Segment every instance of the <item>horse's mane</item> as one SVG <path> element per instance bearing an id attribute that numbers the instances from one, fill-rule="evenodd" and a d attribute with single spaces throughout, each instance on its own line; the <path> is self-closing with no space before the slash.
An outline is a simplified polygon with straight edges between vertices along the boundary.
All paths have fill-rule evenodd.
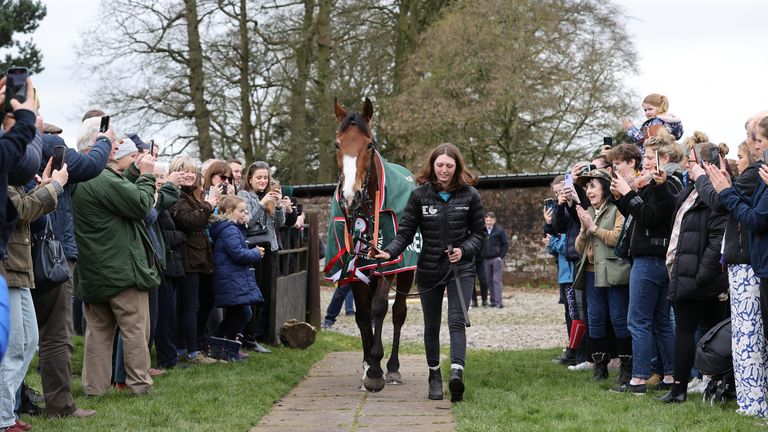
<path id="1" fill-rule="evenodd" d="M 346 116 L 341 122 L 339 128 L 339 132 L 345 132 L 352 124 L 356 125 L 359 131 L 370 137 L 371 136 L 371 132 L 365 119 L 360 112 L 349 112 Z"/>

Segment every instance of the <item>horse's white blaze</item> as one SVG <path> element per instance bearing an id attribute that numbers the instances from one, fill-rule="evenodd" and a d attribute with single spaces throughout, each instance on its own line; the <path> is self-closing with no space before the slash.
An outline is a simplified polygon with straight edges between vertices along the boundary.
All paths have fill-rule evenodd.
<path id="1" fill-rule="evenodd" d="M 354 197 L 354 187 L 356 179 L 357 169 L 357 156 L 344 155 L 343 160 L 343 168 L 344 182 L 342 187 L 342 191 L 347 201 L 347 204 L 351 204 Z"/>

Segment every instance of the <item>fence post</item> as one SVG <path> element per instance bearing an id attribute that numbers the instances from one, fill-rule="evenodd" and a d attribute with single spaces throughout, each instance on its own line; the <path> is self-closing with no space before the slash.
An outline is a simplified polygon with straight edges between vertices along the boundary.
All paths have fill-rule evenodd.
<path id="1" fill-rule="evenodd" d="M 318 231 L 319 227 L 318 220 L 318 212 L 315 210 L 310 210 L 306 212 L 309 217 L 309 241 L 307 254 L 308 258 L 307 293 L 307 306 L 308 322 L 312 325 L 319 329 L 321 324 L 321 311 L 319 269 L 319 236 Z"/>

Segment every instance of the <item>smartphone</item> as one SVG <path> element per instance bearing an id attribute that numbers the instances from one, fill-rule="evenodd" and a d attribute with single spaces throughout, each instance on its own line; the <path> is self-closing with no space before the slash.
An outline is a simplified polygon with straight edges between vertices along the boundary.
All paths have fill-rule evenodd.
<path id="1" fill-rule="evenodd" d="M 701 153 L 700 149 L 701 145 L 699 143 L 695 143 L 693 147 L 694 152 L 695 162 L 701 165 L 702 164 Z"/>
<path id="2" fill-rule="evenodd" d="M 154 152 L 155 144 L 153 139 L 150 140 L 150 145 L 149 154 L 153 156 L 154 156 Z"/>
<path id="3" fill-rule="evenodd" d="M 185 164 L 183 161 L 179 166 L 177 170 L 179 172 L 184 172 L 185 170 Z"/>
<path id="4" fill-rule="evenodd" d="M 573 178 L 571 173 L 566 173 L 564 176 L 565 180 L 564 185 L 567 187 L 573 187 Z"/>
<path id="5" fill-rule="evenodd" d="M 220 192 L 221 196 L 223 196 L 227 194 L 227 185 L 226 183 L 222 183 L 218 185 Z"/>
<path id="6" fill-rule="evenodd" d="M 547 209 L 552 210 L 554 206 L 554 199 L 550 198 L 548 198 L 544 200 L 546 210 Z"/>
<path id="7" fill-rule="evenodd" d="M 101 121 L 99 131 L 101 133 L 105 133 L 109 128 L 110 120 L 110 116 L 106 115 L 108 116 L 105 116 L 101 117 Z"/>
<path id="8" fill-rule="evenodd" d="M 710 150 L 710 163 L 714 165 L 718 168 L 721 168 L 720 163 L 720 157 L 719 150 L 716 146 L 711 146 L 709 150 Z"/>
<path id="9" fill-rule="evenodd" d="M 3 106 L 3 110 L 5 113 L 14 112 L 10 102 L 12 98 L 22 103 L 26 101 L 27 97 L 27 80 L 29 76 L 29 70 L 25 67 L 10 67 L 6 73 L 6 87 L 5 98 Z"/>
<path id="10" fill-rule="evenodd" d="M 603 137 L 603 146 L 605 146 L 609 148 L 612 148 L 613 144 L 613 137 Z"/>
<path id="11" fill-rule="evenodd" d="M 278 181 L 274 180 L 272 180 L 271 185 L 271 189 L 276 192 L 280 192 L 280 184 Z"/>
<path id="12" fill-rule="evenodd" d="M 53 154 L 52 158 L 51 171 L 61 170 L 65 161 L 66 150 L 66 146 L 58 145 L 53 148 Z"/>
<path id="13" fill-rule="evenodd" d="M 583 175 L 599 168 L 594 164 L 587 164 L 583 169 L 581 173 L 581 175 Z"/>
<path id="14" fill-rule="evenodd" d="M 659 156 L 658 149 L 657 151 L 656 149 L 655 154 L 656 172 L 660 172 L 661 170 Z"/>
<path id="15" fill-rule="evenodd" d="M 210 197 L 214 196 L 214 195 L 216 191 L 216 186 L 213 186 L 213 185 L 209 187 L 209 190 L 207 196 Z"/>
<path id="16" fill-rule="evenodd" d="M 764 165 L 768 165 L 768 149 L 767 149 L 763 151 L 763 163 Z"/>

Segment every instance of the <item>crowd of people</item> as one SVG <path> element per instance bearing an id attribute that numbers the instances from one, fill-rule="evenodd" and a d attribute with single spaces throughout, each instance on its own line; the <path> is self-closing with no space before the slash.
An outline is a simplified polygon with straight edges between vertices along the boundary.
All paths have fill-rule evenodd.
<path id="1" fill-rule="evenodd" d="M 768 112 L 757 113 L 745 122 L 746 138 L 738 147 L 736 160 L 727 159 L 728 145 L 710 142 L 706 134 L 698 131 L 678 143 L 684 131 L 680 119 L 668 113 L 669 99 L 652 93 L 642 103 L 647 120 L 639 129 L 625 120 L 626 143 L 602 146 L 592 161 L 576 162 L 567 174 L 556 177 L 552 184 L 553 197 L 543 211 L 547 250 L 557 258 L 559 283 L 569 343 L 561 356 L 553 360 L 573 370 L 592 369 L 594 381 L 609 379 L 609 365 L 618 369 L 616 386 L 610 391 L 643 395 L 650 389 L 666 392 L 656 399 L 669 403 L 685 402 L 690 392 L 707 392 L 727 399 L 732 388 L 741 414 L 768 417 L 766 362 L 766 338 L 768 328 L 763 322 L 768 302 L 768 168 L 765 156 L 768 149 Z M 704 374 L 695 367 L 697 341 L 710 330 L 731 319 L 732 372 L 729 364 L 718 375 Z"/>
<path id="2" fill-rule="evenodd" d="M 263 342 L 269 339 L 268 313 L 263 313 L 272 293 L 278 253 L 288 226 L 304 226 L 300 206 L 283 193 L 266 162 L 255 162 L 245 169 L 239 160 L 207 160 L 202 165 L 182 154 L 165 163 L 157 162 L 158 146 L 134 133 L 118 135 L 107 114 L 93 109 L 84 115 L 75 148 L 68 147 L 60 135 L 63 130 L 43 122 L 38 98 L 27 97 L 25 102 L 10 101 L 13 111 L 5 114 L 0 139 L 0 201 L 0 256 L 3 260 L 0 277 L 0 304 L 7 306 L 0 319 L 0 431 L 29 430 L 32 426 L 18 418 L 19 403 L 26 390 L 22 381 L 37 350 L 46 416 L 91 417 L 96 411 L 77 407 L 71 389 L 74 324 L 84 333 L 83 386 L 86 396 L 98 398 L 114 387 L 140 396 L 150 392 L 154 379 L 168 369 L 243 360 L 249 356 L 244 350 L 269 353 Z M 156 364 L 151 365 L 151 347 L 157 349 Z M 34 90 L 30 79 L 26 87 Z"/>

